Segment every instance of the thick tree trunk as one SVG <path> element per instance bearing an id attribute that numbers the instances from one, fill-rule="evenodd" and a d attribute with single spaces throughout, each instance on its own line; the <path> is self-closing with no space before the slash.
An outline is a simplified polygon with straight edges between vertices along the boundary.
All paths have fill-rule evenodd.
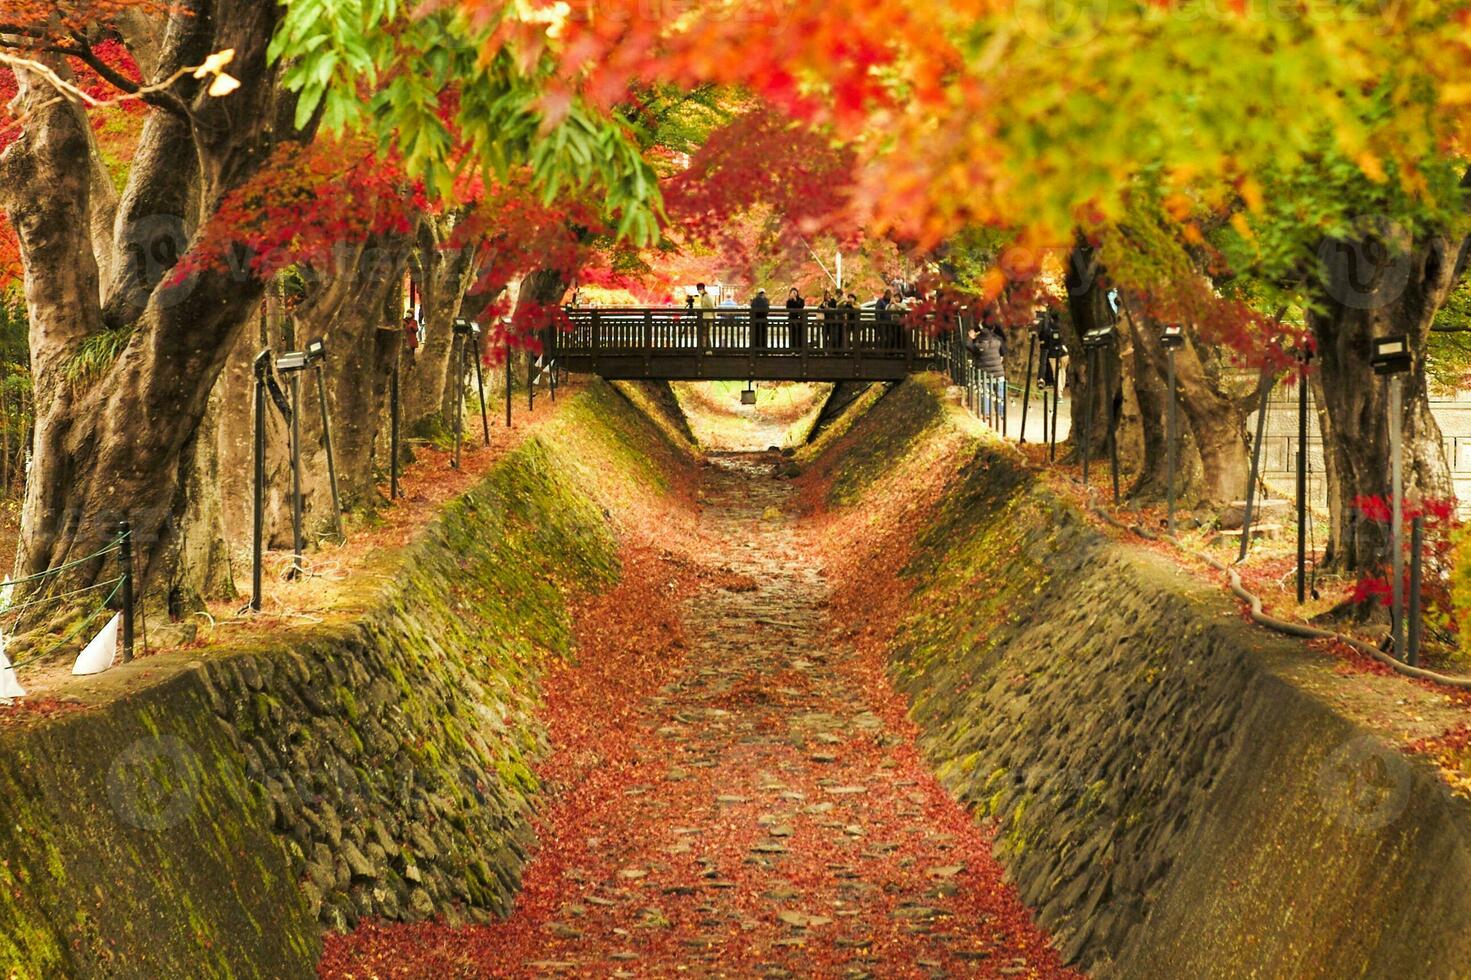
<path id="1" fill-rule="evenodd" d="M 186 76 L 173 90 L 190 106 L 190 123 L 153 109 L 115 221 L 114 251 L 134 261 L 113 263 L 91 239 L 100 203 L 94 200 L 88 123 L 77 109 L 55 99 L 44 79 L 19 71 L 20 109 L 34 111 L 20 136 L 0 157 L 0 200 L 16 229 L 25 266 L 36 406 L 35 453 L 24 509 L 19 569 L 32 574 L 96 551 L 112 539 L 117 521 L 125 516 L 133 522 L 137 553 L 149 583 L 166 583 L 189 604 L 219 581 L 218 568 L 193 567 L 190 554 L 212 564 L 218 549 L 194 547 L 197 534 L 217 536 L 218 527 L 191 527 L 192 521 L 216 522 L 219 507 L 188 505 L 191 489 L 207 486 L 195 478 L 209 396 L 235 338 L 260 297 L 259 283 L 221 271 L 204 271 L 178 285 L 162 284 L 174 257 L 159 243 L 179 241 L 179 228 L 198 229 L 229 191 L 258 170 L 280 138 L 291 133 L 291 99 L 280 92 L 264 53 L 281 12 L 272 0 L 192 0 L 169 14 L 154 77 L 170 75 L 213 50 L 236 49 L 231 70 L 244 84 L 226 100 L 207 97 L 202 84 Z M 104 577 L 104 563 L 96 559 L 69 577 L 69 585 Z M 103 289 L 104 267 L 121 269 Z M 151 213 L 173 217 L 160 223 L 149 220 Z"/>
<path id="2" fill-rule="evenodd" d="M 1246 431 L 1246 416 L 1240 401 L 1223 389 L 1219 370 L 1203 357 L 1201 350 L 1187 334 L 1185 344 L 1176 350 L 1176 376 L 1178 388 L 1178 422 L 1182 430 L 1187 427 L 1200 465 L 1199 477 L 1189 495 L 1196 504 L 1217 507 L 1243 499 L 1249 479 L 1249 456 Z M 1156 324 L 1147 323 L 1138 332 L 1141 343 L 1163 386 L 1168 355 L 1161 341 L 1161 331 Z M 1161 391 L 1167 403 L 1168 395 L 1162 387 Z"/>
<path id="3" fill-rule="evenodd" d="M 1094 460 L 1107 460 L 1110 436 L 1114 431 L 1123 410 L 1123 366 L 1118 339 L 1092 353 L 1083 347 L 1082 337 L 1091 330 L 1114 323 L 1114 316 L 1108 303 L 1102 268 L 1092 247 L 1080 241 L 1071 253 L 1066 280 L 1070 317 L 1062 320 L 1062 331 L 1069 356 L 1069 382 L 1072 435 L 1075 457 L 1086 444 Z M 1091 362 L 1098 364 L 1098 378 L 1089 377 Z M 1091 405 L 1091 430 L 1085 431 L 1090 409 L 1086 399 Z"/>
<path id="4" fill-rule="evenodd" d="M 452 249 L 446 248 L 454 229 L 454 220 L 448 217 L 426 216 L 421 220 L 415 248 L 416 279 L 421 289 L 425 328 L 420 348 L 415 355 L 404 354 L 401 364 L 401 384 L 404 430 L 422 437 L 431 437 L 452 427 L 454 393 L 451 384 L 452 356 L 455 350 L 452 329 L 453 321 L 462 314 L 467 290 L 473 285 L 477 268 L 474 249 L 467 247 Z"/>
<path id="5" fill-rule="evenodd" d="M 1140 422 L 1140 451 L 1135 479 L 1128 492 L 1130 499 L 1148 501 L 1165 498 L 1168 487 L 1168 472 L 1167 413 L 1169 395 L 1163 374 L 1156 367 L 1146 348 L 1135 318 L 1129 315 L 1124 322 L 1130 335 L 1133 363 L 1133 381 Z"/>
<path id="6" fill-rule="evenodd" d="M 1389 383 L 1373 374 L 1370 359 L 1372 338 L 1405 334 L 1413 354 L 1413 370 L 1403 377 L 1404 486 L 1409 497 L 1448 498 L 1454 494 L 1439 428 L 1429 408 L 1425 367 L 1425 347 L 1432 321 L 1459 277 L 1464 241 L 1431 234 L 1414 240 L 1404 228 L 1386 226 L 1368 230 L 1359 240 L 1330 240 L 1319 250 L 1325 276 L 1318 302 L 1322 311 L 1309 313 L 1309 323 L 1317 344 L 1325 455 L 1330 456 L 1328 488 L 1332 518 L 1326 558 L 1330 567 L 1347 572 L 1376 570 L 1388 560 L 1387 526 L 1364 520 L 1354 502 L 1361 497 L 1390 498 Z"/>
<path id="7" fill-rule="evenodd" d="M 350 509 L 371 504 L 377 497 L 375 470 L 380 460 L 386 469 L 387 442 L 382 429 L 391 370 L 403 339 L 396 311 L 408 242 L 402 238 L 374 239 L 345 254 L 343 265 L 320 278 L 295 316 L 298 346 L 320 335 L 328 352 L 325 375 L 335 463 L 343 506 Z M 320 531 L 331 522 L 331 502 L 315 372 L 308 372 L 302 379 L 304 467 L 309 508 Z"/>

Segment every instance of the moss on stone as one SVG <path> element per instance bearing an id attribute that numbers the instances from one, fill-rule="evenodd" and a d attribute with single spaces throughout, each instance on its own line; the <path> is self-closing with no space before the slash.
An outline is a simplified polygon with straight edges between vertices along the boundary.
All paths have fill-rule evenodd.
<path id="1" fill-rule="evenodd" d="M 996 823 L 998 848 L 1009 874 L 1068 959 L 1102 975 L 1159 978 L 1186 976 L 1460 976 L 1471 959 L 1471 806 L 1450 796 L 1431 771 L 1346 719 L 1318 681 L 1303 682 L 1311 656 L 1297 645 L 1250 628 L 1214 583 L 1188 584 L 1175 567 L 1103 537 L 1006 454 L 978 439 L 940 509 L 919 533 L 916 552 L 904 572 L 914 597 L 891 650 L 891 677 L 911 701 L 925 751 L 950 791 Z M 835 474 L 835 504 L 860 510 L 881 485 L 884 466 L 936 440 L 960 438 L 934 381 L 905 383 L 874 405 L 811 464 Z M 1369 754 L 1388 777 L 1375 795 L 1336 768 L 1348 749 Z"/>
<path id="2" fill-rule="evenodd" d="M 424 915 L 409 892 L 438 895 L 429 914 L 477 918 L 509 908 L 531 840 L 529 819 L 538 787 L 532 767 L 547 745 L 536 716 L 539 676 L 550 659 L 572 655 L 573 637 L 567 594 L 607 587 L 619 574 L 618 547 L 606 513 L 606 480 L 651 498 L 663 492 L 690 458 L 623 397 L 595 384 L 499 462 L 476 487 L 456 500 L 402 553 L 383 555 L 354 578 L 325 622 L 215 649 L 156 656 L 103 674 L 110 694 L 87 711 L 0 736 L 0 973 L 27 976 L 312 976 L 322 926 L 351 926 L 364 909 L 388 918 Z M 347 856 L 354 881 L 340 888 L 336 864 Z M 367 855 L 393 852 L 402 860 L 376 866 Z"/>

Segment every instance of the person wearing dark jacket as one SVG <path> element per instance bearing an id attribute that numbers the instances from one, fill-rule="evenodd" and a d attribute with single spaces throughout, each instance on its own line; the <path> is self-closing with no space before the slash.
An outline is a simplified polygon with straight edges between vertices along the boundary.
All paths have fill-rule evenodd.
<path id="1" fill-rule="evenodd" d="M 754 350 L 761 351 L 767 349 L 768 339 L 770 300 L 763 288 L 758 290 L 756 294 L 750 301 L 751 317 L 751 345 Z"/>
<path id="2" fill-rule="evenodd" d="M 801 351 L 805 346 L 805 316 L 805 310 L 806 302 L 797 288 L 794 286 L 789 289 L 789 295 L 785 302 L 787 312 L 789 336 L 792 349 Z"/>
<path id="3" fill-rule="evenodd" d="M 824 349 L 830 352 L 838 348 L 841 337 L 841 328 L 840 315 L 837 311 L 839 306 L 838 300 L 829 290 L 824 290 L 824 297 L 819 307 L 822 311 L 822 323 L 823 345 Z"/>

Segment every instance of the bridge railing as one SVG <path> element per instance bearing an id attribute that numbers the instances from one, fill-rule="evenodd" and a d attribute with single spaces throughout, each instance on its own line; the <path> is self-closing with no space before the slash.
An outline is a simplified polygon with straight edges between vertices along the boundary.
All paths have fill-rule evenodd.
<path id="1" fill-rule="evenodd" d="M 933 316 L 920 321 L 904 311 L 884 311 L 869 309 L 818 309 L 754 311 L 747 307 L 720 307 L 710 310 L 679 308 L 616 308 L 571 308 L 565 311 L 570 328 L 557 331 L 549 340 L 554 351 L 566 355 L 671 353 L 700 351 L 717 353 L 889 358 L 931 361 L 948 358 L 953 340 L 950 329 L 935 330 Z"/>

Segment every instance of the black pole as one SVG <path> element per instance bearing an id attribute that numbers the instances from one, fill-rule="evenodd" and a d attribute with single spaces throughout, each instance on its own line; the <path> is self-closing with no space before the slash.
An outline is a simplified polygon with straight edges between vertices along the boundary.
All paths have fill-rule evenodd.
<path id="1" fill-rule="evenodd" d="M 1003 439 L 1007 438 L 1009 423 L 1009 389 L 1004 369 L 1002 374 L 998 376 L 997 385 L 999 392 L 1001 419 L 1000 418 L 1001 432 Z"/>
<path id="2" fill-rule="evenodd" d="M 457 470 L 461 468 L 464 419 L 465 374 L 464 365 L 466 346 L 463 336 L 456 338 L 456 367 L 455 376 L 456 400 L 455 423 L 455 450 L 452 466 Z"/>
<path id="3" fill-rule="evenodd" d="M 400 497 L 399 480 L 400 452 L 400 370 L 398 357 L 396 356 L 390 378 L 390 413 L 391 417 L 390 438 L 391 461 L 390 466 L 390 500 L 396 500 Z"/>
<path id="4" fill-rule="evenodd" d="M 1075 440 L 1082 452 L 1082 479 L 1085 489 L 1088 485 L 1094 398 L 1096 393 L 1097 375 L 1096 364 L 1097 358 L 1097 348 L 1089 348 L 1087 354 L 1087 383 L 1085 392 L 1084 419 L 1082 440 Z"/>
<path id="5" fill-rule="evenodd" d="M 1172 538 L 1176 533 L 1176 474 L 1178 463 L 1178 429 L 1177 410 L 1178 388 L 1176 369 L 1176 349 L 1172 346 L 1166 349 L 1169 398 L 1167 409 L 1167 531 Z"/>
<path id="6" fill-rule="evenodd" d="M 1049 461 L 1056 462 L 1057 429 L 1060 412 L 1060 391 L 1063 381 L 1063 377 L 1061 373 L 1061 356 L 1054 351 L 1053 364 L 1053 385 L 1052 414 L 1050 435 Z"/>
<path id="7" fill-rule="evenodd" d="M 491 441 L 488 417 L 488 406 L 484 383 L 482 362 L 483 358 L 483 349 L 479 334 L 476 332 L 474 356 L 475 372 L 481 410 L 483 429 L 484 445 L 489 446 Z"/>
<path id="8" fill-rule="evenodd" d="M 324 371 L 320 362 L 315 367 L 316 381 L 319 398 L 320 412 L 323 435 L 323 443 L 326 455 L 330 489 L 333 503 L 334 525 L 339 540 L 345 541 L 345 533 L 343 528 L 342 515 L 331 433 L 325 382 Z"/>
<path id="9" fill-rule="evenodd" d="M 1120 502 L 1120 465 L 1117 440 L 1117 420 L 1111 408 L 1108 438 L 1110 455 L 1112 486 L 1112 496 L 1114 507 L 1118 506 Z"/>
<path id="10" fill-rule="evenodd" d="M 1268 407 L 1268 401 L 1274 380 L 1264 367 L 1261 382 L 1262 389 L 1257 406 L 1257 420 L 1242 531 L 1242 537 L 1237 562 L 1245 561 L 1249 544 L 1257 485 L 1263 448 L 1265 424 Z"/>
<path id="11" fill-rule="evenodd" d="M 1411 666 L 1418 666 L 1421 635 L 1422 604 L 1421 597 L 1424 532 L 1424 516 L 1420 515 L 1413 518 L 1411 532 L 1410 579 L 1409 583 L 1408 634 L 1405 662 Z"/>
<path id="12" fill-rule="evenodd" d="M 249 608 L 254 611 L 261 611 L 263 594 L 263 544 L 265 499 L 267 386 L 264 372 L 270 369 L 271 353 L 267 348 L 257 358 L 255 364 L 256 384 L 255 388 L 253 510 L 252 551 L 252 590 Z"/>
<path id="13" fill-rule="evenodd" d="M 122 568 L 121 588 L 122 610 L 122 657 L 124 664 L 133 660 L 134 641 L 134 610 L 135 603 L 133 569 L 133 549 L 130 522 L 125 519 L 118 524 L 119 550 L 119 558 Z"/>
<path id="14" fill-rule="evenodd" d="M 1042 442 L 1044 446 L 1048 443 L 1049 419 L 1048 388 L 1041 381 L 1041 373 L 1045 372 L 1048 359 L 1047 349 L 1044 345 L 1040 350 L 1041 360 L 1039 367 L 1039 385 L 1042 395 L 1041 405 L 1042 417 Z"/>
<path id="15" fill-rule="evenodd" d="M 1298 605 L 1304 604 L 1306 593 L 1306 579 L 1305 574 L 1306 554 L 1307 498 L 1307 440 L 1308 398 L 1307 357 L 1303 354 L 1299 360 L 1298 436 L 1296 486 L 1297 536 L 1296 595 Z"/>
<path id="16" fill-rule="evenodd" d="M 513 369 L 509 336 L 507 336 L 505 342 L 505 397 L 506 425 L 509 429 L 512 425 L 512 389 Z"/>
<path id="17" fill-rule="evenodd" d="M 300 576 L 303 569 L 304 536 L 303 529 L 303 505 L 301 483 L 300 371 L 291 371 L 291 425 L 290 430 L 291 450 L 293 541 L 294 550 L 293 567 L 288 577 L 294 579 Z"/>
<path id="18" fill-rule="evenodd" d="M 1024 392 L 1019 439 L 1019 444 L 1026 444 L 1026 429 L 1034 364 L 1038 343 L 1036 332 L 1029 335 L 1029 346 L 1024 387 Z"/>

